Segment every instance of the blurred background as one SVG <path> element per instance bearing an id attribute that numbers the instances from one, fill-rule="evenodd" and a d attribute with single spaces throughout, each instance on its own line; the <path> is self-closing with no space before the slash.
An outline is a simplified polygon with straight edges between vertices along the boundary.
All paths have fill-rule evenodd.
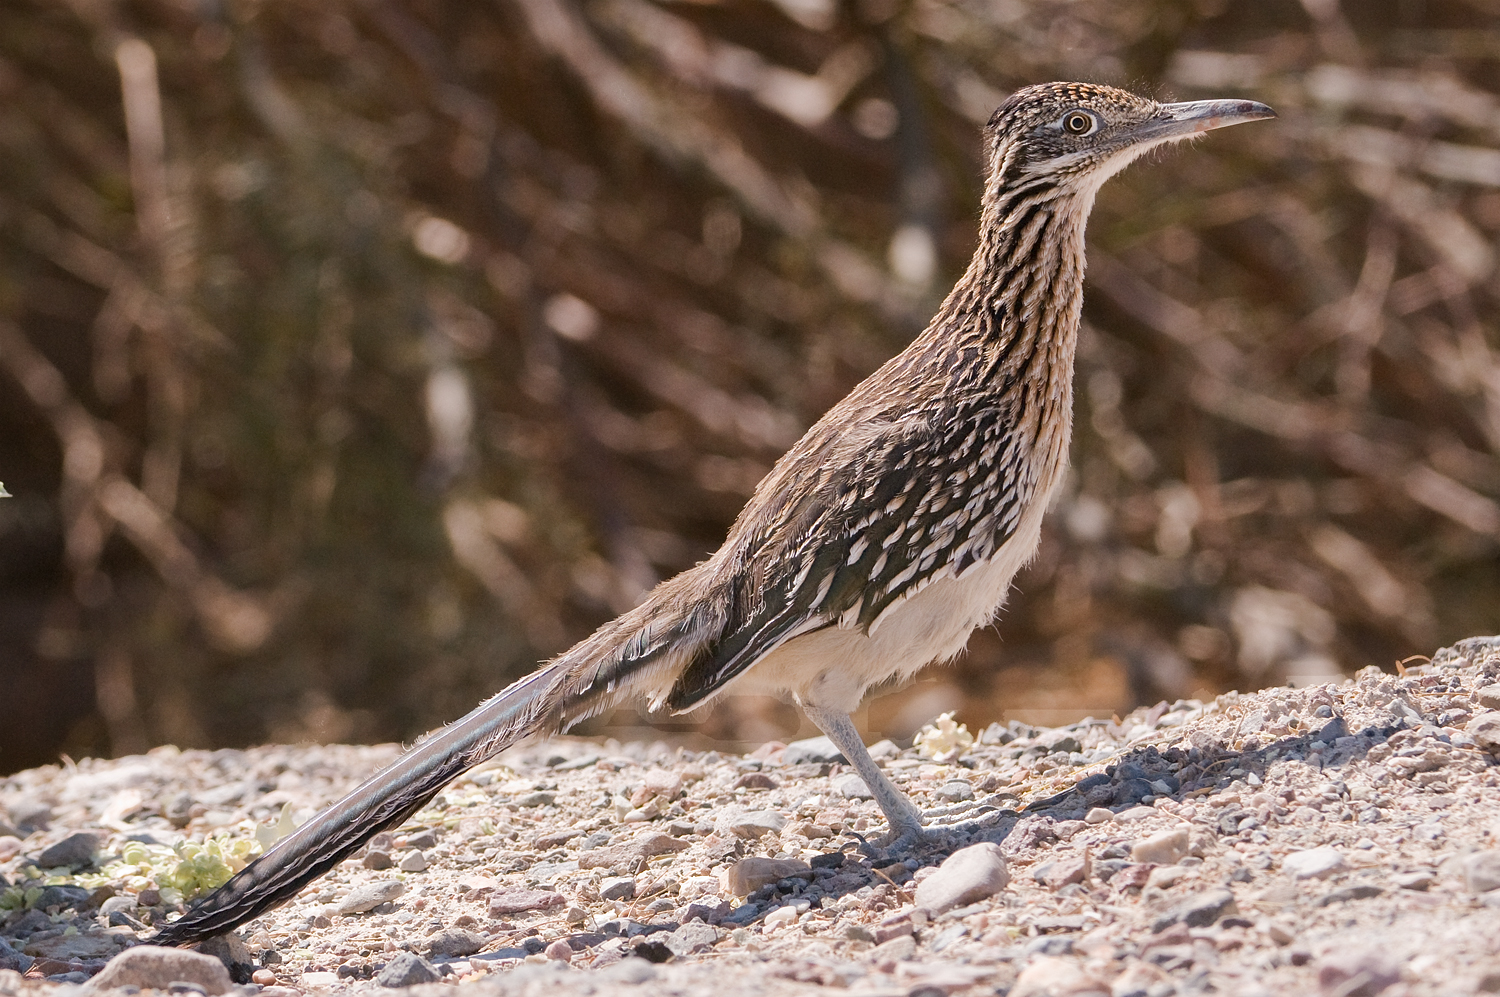
<path id="1" fill-rule="evenodd" d="M 1105 187 L 1093 216 L 1071 480 L 1009 607 L 957 665 L 867 707 L 869 734 L 900 737 L 947 708 L 973 726 L 1008 718 L 1053 723 L 1236 688 L 1325 679 L 1500 628 L 1500 373 L 1495 272 L 1500 210 L 1500 2 L 1492 0 L 403 0 L 10 0 L 0 7 L 0 480 L 15 497 L 0 503 L 0 772 L 73 756 L 277 741 L 406 739 L 457 716 L 714 549 L 760 476 L 821 412 L 918 333 L 976 242 L 980 125 L 1013 88 L 1059 78 L 1120 84 L 1164 98 L 1253 97 L 1282 115 L 1153 157 Z M 800 717 L 785 704 L 733 698 L 700 718 L 659 718 L 655 730 L 731 746 L 798 734 Z M 593 732 L 660 736 L 627 710 L 594 722 Z"/>

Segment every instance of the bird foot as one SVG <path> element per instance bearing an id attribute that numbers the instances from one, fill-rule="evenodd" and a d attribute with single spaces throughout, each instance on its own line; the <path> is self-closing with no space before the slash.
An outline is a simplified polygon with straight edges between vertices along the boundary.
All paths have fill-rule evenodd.
<path id="1" fill-rule="evenodd" d="M 893 828 L 884 836 L 862 844 L 859 850 L 874 861 L 894 861 L 918 852 L 947 848 L 997 828 L 1005 818 L 1015 816 L 1014 812 L 985 803 L 935 809 L 923 812 L 923 824 L 905 824 Z"/>

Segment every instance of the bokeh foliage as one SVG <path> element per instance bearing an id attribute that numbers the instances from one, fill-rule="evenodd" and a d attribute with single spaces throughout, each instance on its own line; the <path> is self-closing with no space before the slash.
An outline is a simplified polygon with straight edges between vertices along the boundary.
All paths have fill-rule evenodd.
<path id="1" fill-rule="evenodd" d="M 1167 0 L 492 0 L 12 0 L 0 15 L 0 474 L 16 497 L 0 505 L 0 665 L 12 697 L 0 735 L 0 768 L 56 756 L 275 739 L 409 737 L 454 716 L 711 551 L 762 473 L 816 416 L 917 332 L 973 247 L 980 124 L 1013 87 L 1059 77 L 1114 83 L 1181 98 L 1249 95 L 1283 115 L 1155 158 L 1107 186 L 1094 213 L 1072 481 L 998 631 L 982 634 L 936 696 L 978 722 L 1008 706 L 1102 708 L 1381 664 L 1496 625 L 1500 612 L 1500 368 L 1496 362 L 1495 238 L 1500 226 L 1500 39 L 1492 0 L 1392 2 Z M 765 735 L 743 707 L 708 718 L 716 734 Z"/>

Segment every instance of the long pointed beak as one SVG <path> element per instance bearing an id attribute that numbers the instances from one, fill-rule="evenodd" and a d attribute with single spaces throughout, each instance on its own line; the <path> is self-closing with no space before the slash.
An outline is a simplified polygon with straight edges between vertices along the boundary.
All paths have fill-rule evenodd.
<path id="1" fill-rule="evenodd" d="M 1277 117 L 1276 112 L 1265 104 L 1247 100 L 1220 99 L 1159 105 L 1156 113 L 1135 129 L 1132 137 L 1139 141 L 1157 142 L 1181 138 L 1211 130 L 1252 121 Z"/>

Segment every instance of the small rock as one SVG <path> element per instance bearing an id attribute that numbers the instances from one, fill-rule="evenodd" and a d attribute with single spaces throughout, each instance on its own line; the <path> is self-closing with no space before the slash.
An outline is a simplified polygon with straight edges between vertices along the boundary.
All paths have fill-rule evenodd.
<path id="1" fill-rule="evenodd" d="M 861 776 L 853 773 L 849 773 L 832 780 L 832 787 L 835 792 L 847 799 L 872 800 L 874 796 Z"/>
<path id="2" fill-rule="evenodd" d="M 1500 713 L 1494 712 L 1488 712 L 1475 717 L 1465 725 L 1465 732 L 1483 749 L 1492 753 L 1500 750 Z"/>
<path id="3" fill-rule="evenodd" d="M 762 922 L 763 929 L 768 932 L 796 921 L 799 915 L 797 909 L 791 906 L 782 906 L 773 910 L 766 915 Z"/>
<path id="4" fill-rule="evenodd" d="M 742 897 L 747 896 L 763 886 L 793 877 L 812 879 L 812 869 L 807 863 L 794 859 L 777 859 L 759 856 L 752 856 L 737 861 L 724 872 L 724 888 L 732 895 Z"/>
<path id="5" fill-rule="evenodd" d="M 1298 881 L 1313 878 L 1323 879 L 1348 869 L 1348 865 L 1340 852 L 1330 845 L 1290 853 L 1283 859 L 1282 869 Z"/>
<path id="6" fill-rule="evenodd" d="M 764 790 L 770 790 L 778 787 L 778 783 L 768 775 L 757 771 L 744 773 L 734 784 L 734 788 L 741 789 Z"/>
<path id="7" fill-rule="evenodd" d="M 792 742 L 786 746 L 782 756 L 783 765 L 792 765 L 816 763 L 845 762 L 844 756 L 826 735 Z"/>
<path id="8" fill-rule="evenodd" d="M 419 872 L 425 870 L 428 866 L 428 861 L 423 851 L 414 849 L 404 856 L 399 864 L 400 870 L 406 872 Z"/>
<path id="9" fill-rule="evenodd" d="M 192 951 L 149 945 L 138 945 L 116 955 L 105 966 L 86 986 L 90 993 L 128 986 L 144 989 L 168 990 L 174 982 L 181 981 L 200 985 L 206 994 L 215 995 L 231 990 L 232 982 L 227 969 L 217 958 Z"/>
<path id="10" fill-rule="evenodd" d="M 431 828 L 424 828 L 407 836 L 404 840 L 404 847 L 426 850 L 434 847 L 437 843 L 436 832 Z"/>
<path id="11" fill-rule="evenodd" d="M 251 982 L 262 987 L 273 986 L 276 982 L 276 977 L 273 971 L 265 968 L 260 968 L 253 972 L 251 978 Z"/>
<path id="12" fill-rule="evenodd" d="M 535 791 L 520 796 L 511 801 L 515 806 L 528 808 L 553 805 L 556 800 L 556 793 L 547 791 Z"/>
<path id="13" fill-rule="evenodd" d="M 719 931 L 702 921 L 687 923 L 670 933 L 665 942 L 674 955 L 680 958 L 710 949 L 719 939 Z"/>
<path id="14" fill-rule="evenodd" d="M 951 780 L 937 787 L 933 794 L 940 798 L 954 803 L 971 800 L 975 798 L 973 787 L 965 780 Z"/>
<path id="15" fill-rule="evenodd" d="M 1097 806 L 1088 810 L 1084 818 L 1085 822 L 1092 825 L 1107 822 L 1114 817 L 1113 812 L 1106 808 Z"/>
<path id="16" fill-rule="evenodd" d="M 1178 865 L 1158 866 L 1150 871 L 1146 886 L 1161 889 L 1169 889 L 1188 874 L 1188 868 Z"/>
<path id="17" fill-rule="evenodd" d="M 243 939 L 237 934 L 231 931 L 207 939 L 196 946 L 198 952 L 218 959 L 228 970 L 233 981 L 242 983 L 248 980 L 254 968 L 255 960 Z"/>
<path id="18" fill-rule="evenodd" d="M 47 848 L 38 855 L 35 861 L 37 866 L 43 869 L 51 869 L 64 867 L 77 868 L 90 865 L 99 847 L 99 837 L 89 833 L 75 833 Z"/>
<path id="19" fill-rule="evenodd" d="M 746 812 L 726 819 L 726 828 L 737 837 L 748 839 L 757 839 L 768 833 L 779 833 L 786 825 L 787 821 L 785 817 L 773 810 L 760 810 Z"/>
<path id="20" fill-rule="evenodd" d="M 1020 973 L 1009 993 L 1012 997 L 1108 997 L 1110 991 L 1108 985 L 1091 975 L 1073 961 L 1053 956 L 1039 956 Z"/>
<path id="21" fill-rule="evenodd" d="M 436 982 L 441 979 L 441 974 L 432 963 L 410 952 L 398 951 L 376 977 L 375 981 L 379 986 L 391 988 L 407 987 Z"/>
<path id="22" fill-rule="evenodd" d="M 1112 983 L 1109 991 L 1110 997 L 1154 997 L 1175 992 L 1170 976 L 1157 966 L 1147 962 L 1137 960 L 1131 962 L 1125 969 Z"/>
<path id="23" fill-rule="evenodd" d="M 23 948 L 24 954 L 39 958 L 47 958 L 67 962 L 94 959 L 108 959 L 120 952 L 120 945 L 117 936 L 97 933 L 58 935 L 27 942 Z"/>
<path id="24" fill-rule="evenodd" d="M 1061 858 L 1047 864 L 1045 873 L 1039 881 L 1054 891 L 1068 885 L 1085 882 L 1090 872 L 1090 860 L 1086 854 Z"/>
<path id="25" fill-rule="evenodd" d="M 298 983 L 301 990 L 327 990 L 339 985 L 343 980 L 337 972 L 323 971 L 309 971 L 301 974 Z"/>
<path id="26" fill-rule="evenodd" d="M 1433 870 L 1418 870 L 1413 872 L 1397 874 L 1392 877 L 1392 882 L 1397 888 L 1418 891 L 1425 891 L 1437 883 L 1437 876 Z"/>
<path id="27" fill-rule="evenodd" d="M 554 891 L 531 889 L 511 889 L 494 894 L 489 900 L 489 912 L 492 917 L 560 906 L 565 902 L 562 895 Z"/>
<path id="28" fill-rule="evenodd" d="M 1383 952 L 1373 949 L 1333 953 L 1320 962 L 1317 976 L 1320 990 L 1325 994 L 1341 997 L 1374 997 L 1400 980 L 1400 968 Z"/>
<path id="29" fill-rule="evenodd" d="M 442 930 L 431 936 L 429 943 L 429 954 L 435 958 L 450 956 L 461 957 L 471 955 L 479 951 L 485 943 L 485 939 L 476 932 L 463 928 L 449 928 Z"/>
<path id="30" fill-rule="evenodd" d="M 577 861 L 580 869 L 598 868 L 618 873 L 635 872 L 645 860 L 657 855 L 684 850 L 690 847 L 689 842 L 658 832 L 647 832 L 627 842 L 617 842 L 590 848 L 579 853 Z"/>
<path id="31" fill-rule="evenodd" d="M 354 914 L 368 912 L 403 895 L 405 891 L 405 885 L 398 880 L 369 882 L 356 887 L 337 904 L 337 912 L 341 914 Z"/>
<path id="32" fill-rule="evenodd" d="M 570 944 L 564 939 L 557 939 L 548 945 L 542 953 L 547 960 L 566 963 L 571 961 L 573 954 L 573 950 Z"/>
<path id="33" fill-rule="evenodd" d="M 676 799 L 682 790 L 684 781 L 682 773 L 677 768 L 656 768 L 647 771 L 640 792 L 644 798 L 637 802 L 633 796 L 631 801 L 638 806 L 650 799 L 659 796 L 663 797 L 669 801 Z"/>
<path id="34" fill-rule="evenodd" d="M 1471 893 L 1476 894 L 1486 893 L 1500 886 L 1500 851 L 1488 850 L 1475 853 L 1466 857 L 1463 861 L 1463 870 L 1466 890 Z"/>
<path id="35" fill-rule="evenodd" d="M 636 891 L 636 880 L 632 876 L 606 878 L 600 885 L 600 897 L 605 900 L 626 900 L 634 898 Z"/>
<path id="36" fill-rule="evenodd" d="M 913 958 L 916 952 L 916 939 L 909 933 L 881 943 L 870 951 L 870 959 L 877 964 L 889 961 L 898 962 L 907 961 Z"/>
<path id="37" fill-rule="evenodd" d="M 1134 844 L 1131 849 L 1131 859 L 1138 863 L 1148 863 L 1158 865 L 1173 865 L 1189 854 L 1190 838 L 1189 828 L 1179 827 L 1158 833 Z"/>
<path id="38" fill-rule="evenodd" d="M 1332 891 L 1319 899 L 1317 905 L 1321 907 L 1339 903 L 1376 897 L 1384 893 L 1384 888 L 1374 884 L 1356 884 L 1339 888 Z"/>
<path id="39" fill-rule="evenodd" d="M 924 879 L 916 888 L 915 906 L 936 914 L 992 896 L 1004 888 L 1009 881 L 1005 858 L 999 846 L 990 842 L 981 842 L 956 851 L 941 864 L 936 872 Z"/>
<path id="40" fill-rule="evenodd" d="M 1480 688 L 1477 692 L 1476 697 L 1479 703 L 1486 708 L 1500 710 L 1500 684 L 1491 684 Z"/>
<path id="41" fill-rule="evenodd" d="M 1174 924 L 1180 923 L 1192 927 L 1208 927 L 1221 918 L 1238 912 L 1234 896 L 1228 889 L 1219 888 L 1200 893 L 1189 897 L 1169 910 L 1153 923 L 1153 932 L 1160 932 Z"/>
<path id="42" fill-rule="evenodd" d="M 370 849 L 362 859 L 362 867 L 377 871 L 388 869 L 394 865 L 394 861 L 388 852 L 376 849 Z"/>

